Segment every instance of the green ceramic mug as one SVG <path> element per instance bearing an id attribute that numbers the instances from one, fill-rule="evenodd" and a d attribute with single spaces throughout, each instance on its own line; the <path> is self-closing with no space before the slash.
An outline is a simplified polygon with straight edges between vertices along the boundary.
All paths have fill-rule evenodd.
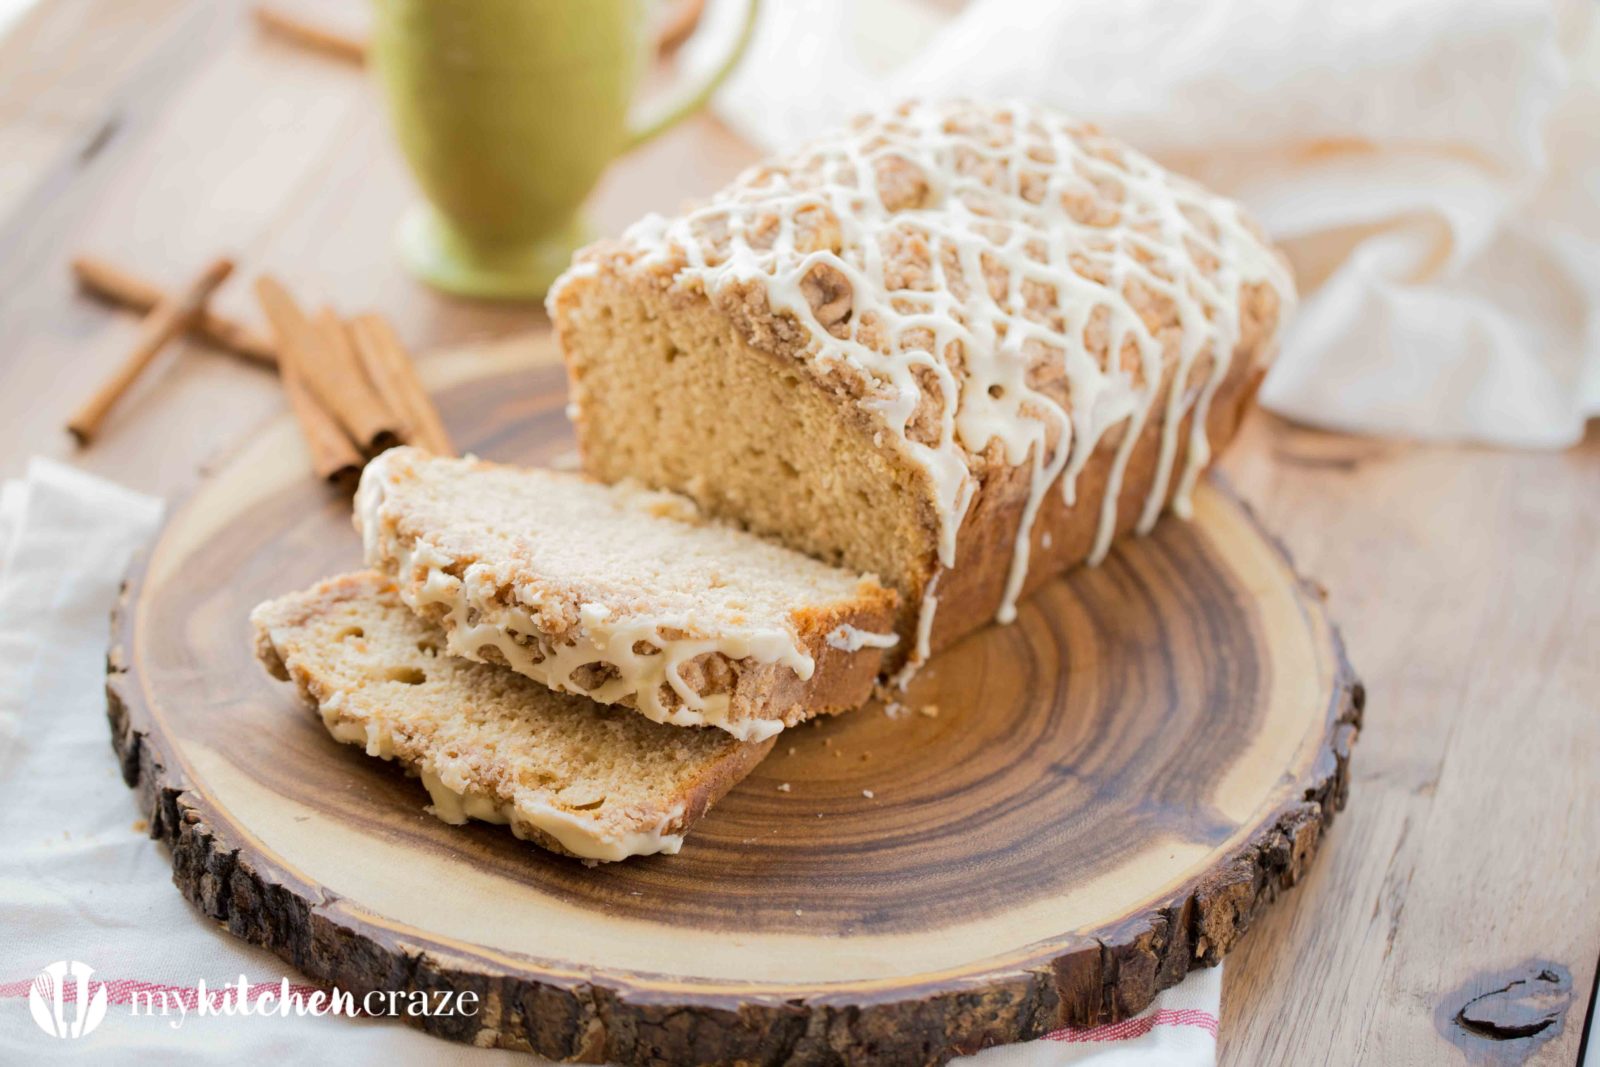
<path id="1" fill-rule="evenodd" d="M 678 91 L 652 117 L 636 120 L 632 108 L 634 92 L 652 57 L 650 0 L 376 0 L 372 53 L 401 147 L 427 199 L 403 220 L 399 236 L 402 258 L 412 271 L 444 291 L 475 297 L 522 299 L 541 296 L 587 236 L 578 210 L 606 166 L 621 154 L 662 132 L 701 106 L 728 75 L 747 46 L 759 0 L 749 0 L 742 29 L 730 53 L 703 84 Z"/>

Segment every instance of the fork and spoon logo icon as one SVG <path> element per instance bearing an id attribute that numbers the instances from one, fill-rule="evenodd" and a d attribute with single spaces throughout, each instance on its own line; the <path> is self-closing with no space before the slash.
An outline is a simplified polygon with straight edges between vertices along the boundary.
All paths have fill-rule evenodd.
<path id="1" fill-rule="evenodd" d="M 105 983 L 90 983 L 93 967 L 78 961 L 58 961 L 47 966 L 34 980 L 29 993 L 29 1005 L 33 1019 L 45 1033 L 58 1038 L 77 1038 L 91 1033 L 104 1018 L 107 1008 L 107 991 Z M 74 1016 L 70 1022 L 66 1018 L 67 993 L 69 988 L 69 974 L 74 983 Z"/>

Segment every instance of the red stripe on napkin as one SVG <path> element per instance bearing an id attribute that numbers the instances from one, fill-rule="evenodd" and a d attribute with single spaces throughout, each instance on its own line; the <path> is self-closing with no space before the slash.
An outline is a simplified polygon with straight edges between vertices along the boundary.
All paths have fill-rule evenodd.
<path id="1" fill-rule="evenodd" d="M 1192 1026 L 1206 1030 L 1214 1039 L 1218 1033 L 1218 1018 L 1209 1012 L 1196 1009 L 1162 1009 L 1148 1015 L 1086 1029 L 1068 1027 L 1045 1035 L 1044 1040 L 1076 1043 L 1107 1042 L 1129 1040 L 1144 1036 L 1157 1026 Z"/>

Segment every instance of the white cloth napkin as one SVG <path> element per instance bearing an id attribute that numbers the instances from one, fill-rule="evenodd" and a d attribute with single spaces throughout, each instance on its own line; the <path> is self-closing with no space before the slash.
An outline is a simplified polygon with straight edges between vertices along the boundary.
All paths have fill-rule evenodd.
<path id="1" fill-rule="evenodd" d="M 305 1017 L 167 1019 L 129 1014 L 133 993 L 154 988 L 189 991 L 203 978 L 212 991 L 245 975 L 251 985 L 305 982 L 274 956 L 247 946 L 198 914 L 172 885 L 169 854 L 147 836 L 134 795 L 123 783 L 110 742 L 103 687 L 110 611 L 130 554 L 150 536 L 162 510 L 159 502 L 50 461 L 35 459 L 22 479 L 0 490 L 0 779 L 0 979 L 0 1062 L 193 1063 L 288 1062 L 520 1064 L 527 1058 L 451 1045 L 387 1021 Z M 28 992 L 36 975 L 56 961 L 80 961 L 95 969 L 90 982 L 109 982 L 107 1013 L 93 1032 L 75 1039 L 50 1037 L 32 1019 Z"/>
<path id="2" fill-rule="evenodd" d="M 1248 204 L 1293 257 L 1305 300 L 1261 399 L 1283 415 L 1327 427 L 1405 437 L 1470 439 L 1528 448 L 1574 444 L 1600 406 L 1600 53 L 1591 0 L 974 0 L 946 25 L 917 0 L 786 0 L 766 5 L 751 52 L 717 99 L 718 112 L 743 135 L 772 149 L 791 145 L 858 112 L 904 97 L 1029 98 L 1096 122 L 1151 155 Z M 721 0 L 688 55 L 690 66 L 704 66 L 729 36 L 744 0 Z"/>
<path id="3" fill-rule="evenodd" d="M 189 997 L 201 979 L 213 991 L 244 976 L 252 988 L 307 982 L 270 954 L 251 948 L 200 916 L 173 887 L 167 850 L 148 838 L 134 794 L 123 784 L 109 740 L 103 685 L 110 610 L 130 555 L 150 537 L 161 512 L 159 502 L 47 460 L 34 460 L 25 479 L 0 485 L 0 796 L 0 1015 L 0 1063 L 37 1063 L 91 1059 L 102 1064 L 283 1062 L 460 1064 L 469 1067 L 539 1065 L 538 1057 L 464 1047 L 426 1036 L 395 1021 L 322 1017 L 159 1017 L 130 1015 L 134 995 L 160 989 Z M 1193 976 L 1134 1020 L 1090 1031 L 1063 1031 L 1045 1040 L 987 1052 L 971 1061 L 989 1067 L 1086 1063 L 1101 1067 L 1131 1063 L 1194 1065 L 1214 1062 L 1221 973 L 1213 969 Z M 35 1024 L 29 997 L 35 976 L 52 963 L 75 961 L 92 966 L 91 983 L 107 983 L 107 1012 L 94 1031 L 77 1038 L 55 1038 Z"/>

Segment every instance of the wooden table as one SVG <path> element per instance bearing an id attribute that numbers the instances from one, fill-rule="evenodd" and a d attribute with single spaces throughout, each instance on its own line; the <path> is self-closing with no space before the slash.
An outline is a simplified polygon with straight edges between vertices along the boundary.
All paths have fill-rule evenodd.
<path id="1" fill-rule="evenodd" d="M 1356 752 L 1352 797 L 1311 877 L 1255 928 L 1227 965 L 1221 1052 L 1224 1064 L 1523 1062 L 1573 1064 L 1593 1001 L 1600 936 L 1600 433 L 1564 454 L 1411 445 L 1311 432 L 1258 412 L 1222 466 L 1311 575 L 1323 582 L 1369 692 L 1367 726 Z M 257 35 L 240 4 L 218 0 L 44 0 L 0 46 L 0 477 L 17 475 L 34 453 L 65 459 L 149 493 L 170 494 L 192 483 L 207 457 L 283 404 L 270 375 L 195 346 L 180 346 L 113 416 L 93 449 L 78 453 L 61 428 L 69 411 L 127 350 L 135 320 L 76 295 L 66 269 L 71 254 L 91 250 L 176 282 L 221 249 L 238 255 L 241 276 L 276 270 L 307 300 L 385 312 L 416 349 L 544 327 L 541 310 L 449 301 L 403 275 L 389 249 L 392 225 L 411 192 L 370 86 L 358 69 Z M 617 165 L 594 196 L 592 216 L 603 231 L 715 187 L 753 157 L 753 150 L 710 119 L 698 120 Z M 234 281 L 219 297 L 223 310 L 254 318 L 246 286 Z M 1508 987 L 1468 1009 L 1484 1037 L 1455 1021 L 1467 1002 Z"/>

